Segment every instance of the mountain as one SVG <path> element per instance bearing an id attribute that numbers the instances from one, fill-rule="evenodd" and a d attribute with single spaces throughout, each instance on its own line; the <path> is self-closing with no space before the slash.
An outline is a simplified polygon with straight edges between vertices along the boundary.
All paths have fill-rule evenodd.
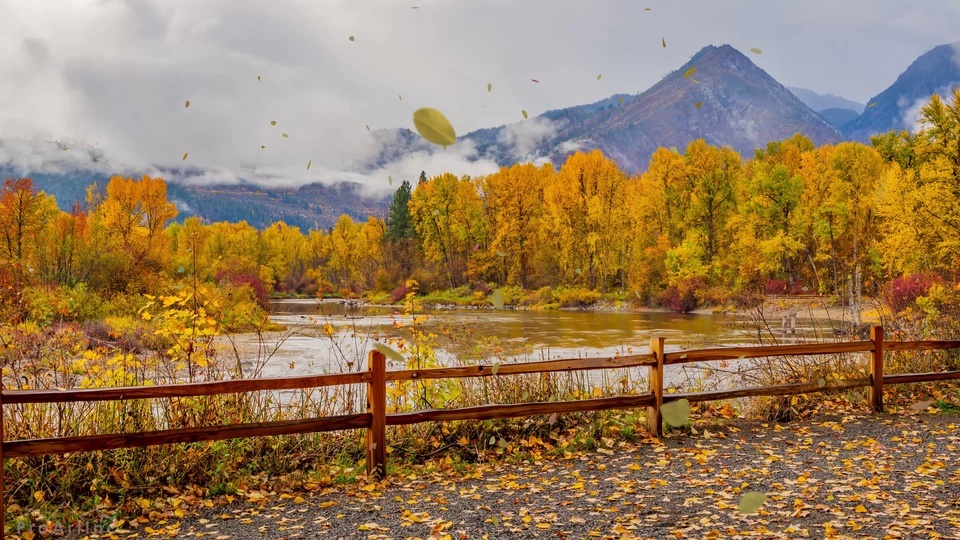
<path id="1" fill-rule="evenodd" d="M 369 197 L 360 184 L 349 182 L 330 184 L 313 183 L 296 188 L 264 187 L 249 183 L 222 185 L 186 185 L 171 181 L 167 185 L 168 197 L 178 208 L 177 222 L 182 222 L 186 217 L 197 216 L 209 222 L 244 220 L 255 228 L 264 229 L 276 221 L 283 221 L 304 231 L 312 229 L 326 229 L 332 226 L 343 213 L 356 220 L 365 221 L 369 215 L 385 217 L 391 197 Z M 55 197 L 61 209 L 68 210 L 76 203 L 85 201 L 87 188 L 94 183 L 102 190 L 109 180 L 109 174 L 97 172 L 76 171 L 60 174 L 22 172 L 9 167 L 0 166 L 0 178 L 25 176 L 32 178 L 37 188 Z M 176 176 L 163 174 L 167 179 Z"/>
<path id="2" fill-rule="evenodd" d="M 732 147 L 745 156 L 752 156 L 754 149 L 801 132 L 818 144 L 839 142 L 842 137 L 840 132 L 744 55 L 729 45 L 704 47 L 691 60 L 640 95 L 615 95 L 595 103 L 547 112 L 520 123 L 474 131 L 463 136 L 458 144 L 468 142 L 476 147 L 476 159 L 488 159 L 502 165 L 523 161 L 549 160 L 559 165 L 576 150 L 587 151 L 598 148 L 630 173 L 645 171 L 652 153 L 659 147 L 684 148 L 692 141 L 701 137 L 711 144 Z"/>
<path id="3" fill-rule="evenodd" d="M 843 126 L 844 126 L 860 116 L 860 113 L 854 110 L 846 108 L 830 108 L 819 111 L 820 116 L 832 125 L 842 131 Z"/>
<path id="4" fill-rule="evenodd" d="M 925 104 L 934 93 L 946 94 L 954 86 L 960 84 L 960 42 L 938 46 L 917 58 L 896 80 L 892 85 L 870 100 L 868 106 L 860 117 L 844 126 L 843 130 L 846 136 L 851 139 L 866 142 L 871 134 L 882 133 L 891 130 L 914 130 L 919 109 Z"/>
<path id="5" fill-rule="evenodd" d="M 791 92 L 799 98 L 802 102 L 815 111 L 820 112 L 830 109 L 845 109 L 852 110 L 859 114 L 864 111 L 865 105 L 842 97 L 829 94 L 820 94 L 814 91 L 808 89 L 796 87 L 787 87 Z"/>

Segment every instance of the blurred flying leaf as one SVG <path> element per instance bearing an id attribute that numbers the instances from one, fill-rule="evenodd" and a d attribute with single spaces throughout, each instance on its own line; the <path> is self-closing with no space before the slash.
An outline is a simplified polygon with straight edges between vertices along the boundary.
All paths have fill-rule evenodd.
<path id="1" fill-rule="evenodd" d="M 503 438 L 501 437 L 498 442 L 498 446 L 502 448 L 506 448 L 508 445 L 507 441 Z"/>
<path id="2" fill-rule="evenodd" d="M 288 138 L 288 134 L 286 133 L 282 133 L 282 137 L 284 138 Z"/>
<path id="3" fill-rule="evenodd" d="M 826 380 L 823 378 L 821 378 L 817 380 L 818 387 L 822 388 L 826 386 Z"/>
<path id="4" fill-rule="evenodd" d="M 348 37 L 349 41 L 353 42 L 355 41 L 355 37 L 352 35 Z"/>
<path id="5" fill-rule="evenodd" d="M 557 419 L 557 413 L 553 413 L 549 416 L 548 420 L 548 424 L 552 426 L 556 423 Z"/>
<path id="6" fill-rule="evenodd" d="M 488 442 L 488 444 L 492 446 L 492 445 L 496 444 L 497 438 L 496 440 L 496 436 L 491 436 L 491 437 Z"/>
<path id="7" fill-rule="evenodd" d="M 499 289 L 494 291 L 491 295 L 490 300 L 491 304 L 497 309 L 499 310 L 504 308 L 504 300 L 501 292 Z"/>
<path id="8" fill-rule="evenodd" d="M 539 83 L 540 81 L 536 79 L 531 79 L 531 81 L 535 83 Z"/>
<path id="9" fill-rule="evenodd" d="M 491 372 L 493 375 L 497 375 L 498 371 L 499 371 L 500 365 L 499 363 L 494 363 L 491 367 Z"/>
<path id="10" fill-rule="evenodd" d="M 415 126 L 418 131 L 426 140 L 444 147 L 453 144 L 456 140 L 456 135 L 454 129 L 448 119 L 438 110 L 431 108 L 422 108 L 414 112 L 413 118 Z"/>
<path id="11" fill-rule="evenodd" d="M 273 119 L 270 123 L 271 126 L 276 126 L 277 124 L 278 123 L 274 120 Z"/>
<path id="12" fill-rule="evenodd" d="M 600 80 L 602 76 L 602 74 L 598 74 L 597 76 L 597 80 Z"/>
<path id="13" fill-rule="evenodd" d="M 388 358 L 401 363 L 406 363 L 406 359 L 396 350 L 388 346 L 381 343 L 375 343 L 374 345 L 375 349 L 382 353 Z"/>
<path id="14" fill-rule="evenodd" d="M 686 78 L 688 78 L 693 75 L 696 71 L 696 66 L 692 66 L 685 71 L 684 76 Z"/>
<path id="15" fill-rule="evenodd" d="M 524 119 L 528 119 L 528 115 L 527 111 L 523 110 L 521 111 L 524 118 Z"/>
<path id="16" fill-rule="evenodd" d="M 311 166 L 312 162 L 312 161 L 313 160 L 309 161 L 307 166 L 306 169 L 309 170 Z"/>
<path id="17" fill-rule="evenodd" d="M 677 427 L 684 425 L 689 419 L 691 413 L 689 401 L 686 399 L 681 399 L 663 404 L 661 410 L 663 418 L 670 426 Z"/>
<path id="18" fill-rule="evenodd" d="M 522 392 L 521 397 L 521 401 L 527 401 L 525 400 L 529 399 L 529 392 L 525 390 L 525 391 Z"/>
<path id="19" fill-rule="evenodd" d="M 502 251 L 498 251 L 497 250 L 496 255 L 500 257 L 504 257 L 508 254 Z"/>
<path id="20" fill-rule="evenodd" d="M 487 88 L 488 92 L 491 92 L 492 90 L 492 83 L 488 83 Z"/>
<path id="21" fill-rule="evenodd" d="M 766 496 L 764 493 L 758 492 L 748 492 L 743 495 L 738 503 L 738 509 L 741 514 L 749 514 L 757 512 L 765 502 Z"/>
<path id="22" fill-rule="evenodd" d="M 65 151 L 69 150 L 69 147 L 65 147 L 61 150 Z"/>
<path id="23" fill-rule="evenodd" d="M 186 160 L 188 156 L 188 152 L 184 153 L 184 154 L 182 158 L 182 160 Z"/>
<path id="24" fill-rule="evenodd" d="M 403 102 L 402 101 L 402 95 L 400 95 L 398 94 L 399 101 Z"/>
<path id="25" fill-rule="evenodd" d="M 662 38 L 662 47 L 665 48 L 666 46 L 665 38 Z"/>
<path id="26" fill-rule="evenodd" d="M 618 105 L 622 105 L 624 101 L 624 97 L 622 96 L 619 98 Z"/>
<path id="27" fill-rule="evenodd" d="M 700 109 L 702 105 L 702 103 L 701 101 L 697 101 L 695 104 L 695 108 Z"/>
<path id="28" fill-rule="evenodd" d="M 371 131 L 371 130 L 368 124 L 367 126 L 365 123 L 365 126 L 368 132 Z"/>
<path id="29" fill-rule="evenodd" d="M 265 145 L 261 145 L 261 149 L 265 149 L 266 147 Z"/>
<path id="30" fill-rule="evenodd" d="M 751 48 L 750 51 L 756 54 L 762 54 L 763 51 L 759 48 L 753 47 L 755 48 Z"/>
<path id="31" fill-rule="evenodd" d="M 582 269 L 580 268 L 576 268 L 574 271 L 576 275 L 582 275 Z"/>
<path id="32" fill-rule="evenodd" d="M 187 100 L 185 102 L 185 108 L 189 108 L 190 104 L 190 102 L 191 101 Z"/>
<path id="33" fill-rule="evenodd" d="M 873 107 L 877 105 L 877 102 L 874 102 L 867 105 L 867 108 Z"/>
<path id="34" fill-rule="evenodd" d="M 388 176 L 388 181 L 389 185 L 392 185 L 392 176 Z"/>
<path id="35" fill-rule="evenodd" d="M 258 81 L 261 81 L 261 77 L 258 75 L 257 77 Z"/>
<path id="36" fill-rule="evenodd" d="M 644 9 L 646 10 L 644 11 L 650 11 L 653 9 L 649 7 L 648 7 Z"/>

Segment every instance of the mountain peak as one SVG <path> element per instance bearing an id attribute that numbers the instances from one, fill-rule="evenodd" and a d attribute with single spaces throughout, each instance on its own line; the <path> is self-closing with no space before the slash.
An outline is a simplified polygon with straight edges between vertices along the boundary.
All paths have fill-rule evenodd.
<path id="1" fill-rule="evenodd" d="M 920 56 L 903 71 L 893 84 L 869 101 L 866 109 L 861 116 L 844 126 L 845 134 L 854 140 L 867 141 L 870 135 L 895 130 L 915 130 L 919 110 L 933 94 L 946 94 L 955 86 L 960 84 L 960 41 L 954 43 L 938 45 Z"/>

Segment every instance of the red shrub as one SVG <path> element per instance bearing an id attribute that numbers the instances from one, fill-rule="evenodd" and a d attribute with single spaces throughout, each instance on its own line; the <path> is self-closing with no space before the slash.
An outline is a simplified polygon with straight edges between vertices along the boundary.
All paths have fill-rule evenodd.
<path id="1" fill-rule="evenodd" d="M 787 291 L 787 285 L 786 281 L 777 279 L 768 279 L 764 286 L 765 294 L 772 295 L 785 294 Z"/>
<path id="2" fill-rule="evenodd" d="M 699 301 L 696 292 L 706 287 L 706 280 L 702 278 L 689 278 L 680 284 L 668 287 L 661 295 L 661 304 L 676 312 L 683 313 L 687 313 L 696 309 L 699 305 Z"/>
<path id="3" fill-rule="evenodd" d="M 391 303 L 396 304 L 402 302 L 410 291 L 406 286 L 400 286 L 393 290 L 390 295 L 390 299 Z"/>
<path id="4" fill-rule="evenodd" d="M 265 285 L 258 277 L 248 274 L 226 274 L 223 272 L 218 272 L 215 280 L 220 281 L 226 280 L 231 286 L 239 286 L 248 285 L 253 292 L 256 300 L 259 305 L 265 309 L 269 307 L 270 298 Z"/>
<path id="5" fill-rule="evenodd" d="M 888 283 L 884 291 L 884 299 L 888 305 L 895 314 L 900 312 L 915 303 L 916 299 L 927 294 L 932 285 L 939 284 L 943 284 L 943 280 L 940 276 L 925 274 L 914 274 L 897 278 Z"/>

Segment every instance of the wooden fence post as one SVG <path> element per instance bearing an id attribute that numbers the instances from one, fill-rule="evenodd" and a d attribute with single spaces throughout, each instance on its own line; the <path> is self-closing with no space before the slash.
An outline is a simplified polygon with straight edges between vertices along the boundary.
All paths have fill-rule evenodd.
<path id="1" fill-rule="evenodd" d="M 379 351 L 375 350 L 369 353 L 368 368 L 372 375 L 371 381 L 368 385 L 367 392 L 367 409 L 372 415 L 371 426 L 367 429 L 366 446 L 366 468 L 367 474 L 371 474 L 380 479 L 386 478 L 386 445 L 385 438 L 386 416 L 386 359 L 384 354 Z"/>
<path id="2" fill-rule="evenodd" d="M 3 435 L 3 408 L 2 385 L 0 383 L 0 538 L 5 538 L 5 502 L 4 463 L 3 450 L 2 445 L 4 436 Z"/>
<path id="3" fill-rule="evenodd" d="M 871 407 L 874 412 L 883 412 L 883 348 L 884 334 L 882 326 L 872 326 L 870 332 L 870 337 L 874 347 L 873 353 L 870 361 L 869 372 L 871 380 L 868 395 Z"/>
<path id="4" fill-rule="evenodd" d="M 663 385 L 664 349 L 665 337 L 652 337 L 650 341 L 650 352 L 655 358 L 655 364 L 648 367 L 648 380 L 650 391 L 653 396 L 653 404 L 647 407 L 647 431 L 652 435 L 660 439 L 663 433 L 661 408 L 663 403 Z"/>

